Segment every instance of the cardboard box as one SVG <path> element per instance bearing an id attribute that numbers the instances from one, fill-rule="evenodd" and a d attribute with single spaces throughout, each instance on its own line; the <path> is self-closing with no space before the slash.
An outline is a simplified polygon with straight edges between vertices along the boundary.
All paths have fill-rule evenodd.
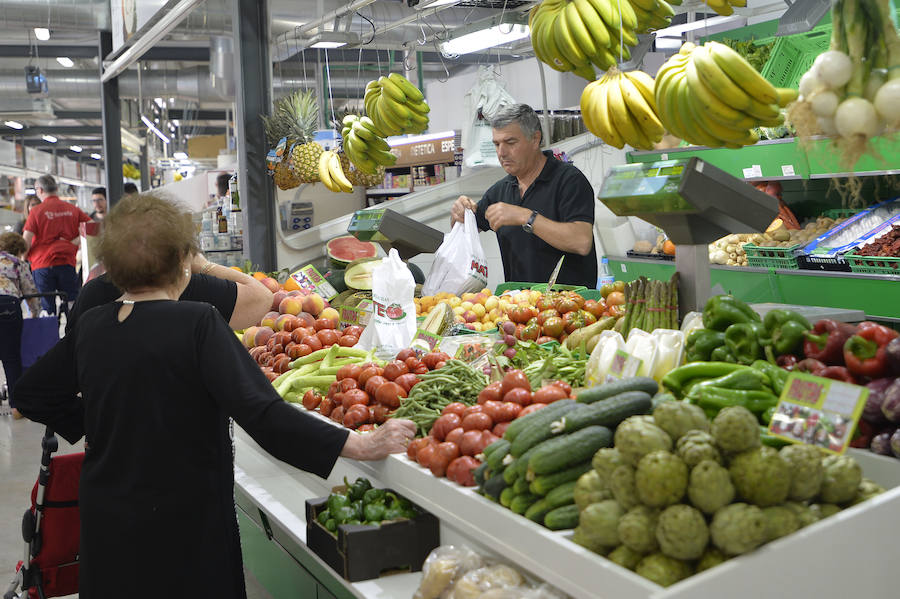
<path id="1" fill-rule="evenodd" d="M 417 507 L 420 513 L 415 519 L 393 521 L 376 526 L 366 525 L 339 525 L 336 538 L 317 520 L 318 514 L 326 507 L 327 497 L 306 500 L 307 546 L 334 570 L 350 582 L 374 579 L 389 571 L 412 572 L 420 571 L 429 553 L 440 544 L 438 518 Z"/>

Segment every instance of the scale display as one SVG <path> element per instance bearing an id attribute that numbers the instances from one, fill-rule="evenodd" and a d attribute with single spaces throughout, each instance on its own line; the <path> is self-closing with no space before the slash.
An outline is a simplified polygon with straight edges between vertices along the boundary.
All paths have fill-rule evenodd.
<path id="1" fill-rule="evenodd" d="M 370 210 L 362 210 L 358 211 L 354 214 L 348 227 L 348 232 L 352 234 L 358 239 L 362 241 L 370 241 L 375 242 L 388 241 L 386 237 L 381 234 L 379 230 L 386 211 L 385 208 Z"/>
<path id="2" fill-rule="evenodd" d="M 632 213 L 641 212 L 692 212 L 696 209 L 680 195 L 679 188 L 689 161 L 683 159 L 615 166 L 605 180 L 599 197 L 612 211 L 618 214 L 626 212 Z"/>
<path id="3" fill-rule="evenodd" d="M 435 229 L 387 208 L 366 209 L 355 212 L 348 227 L 347 231 L 359 240 L 379 243 L 387 253 L 391 248 L 397 249 L 402 259 L 407 260 L 419 254 L 435 252 L 443 240 L 443 233 Z"/>

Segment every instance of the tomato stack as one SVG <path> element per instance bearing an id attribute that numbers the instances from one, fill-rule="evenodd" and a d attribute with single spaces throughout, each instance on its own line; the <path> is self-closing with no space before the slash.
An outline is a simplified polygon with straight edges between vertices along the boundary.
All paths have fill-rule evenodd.
<path id="1" fill-rule="evenodd" d="M 595 323 L 600 318 L 607 316 L 620 317 L 618 308 L 608 307 L 603 300 L 586 300 L 580 295 L 574 292 L 544 293 L 534 306 L 518 304 L 509 313 L 510 321 L 502 324 L 503 332 L 520 340 L 533 341 L 541 344 L 552 341 L 563 342 L 567 336 L 576 330 Z"/>

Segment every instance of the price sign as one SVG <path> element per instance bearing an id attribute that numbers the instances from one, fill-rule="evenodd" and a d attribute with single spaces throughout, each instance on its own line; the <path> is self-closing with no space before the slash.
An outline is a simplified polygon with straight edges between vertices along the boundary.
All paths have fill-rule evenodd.
<path id="1" fill-rule="evenodd" d="M 769 426 L 769 432 L 773 435 L 791 442 L 809 444 L 839 455 L 846 451 L 869 394 L 868 388 L 834 380 L 814 376 L 801 372 L 791 372 Z"/>
<path id="2" fill-rule="evenodd" d="M 364 327 L 368 325 L 373 313 L 373 305 L 371 300 L 362 300 L 357 306 L 353 307 L 342 306 L 340 312 L 340 322 L 341 328 L 356 325 Z"/>
<path id="3" fill-rule="evenodd" d="M 307 265 L 290 274 L 290 276 L 299 286 L 301 292 L 305 295 L 316 293 L 327 300 L 333 299 L 337 294 L 336 289 L 311 265 Z"/>
<path id="4" fill-rule="evenodd" d="M 418 329 L 410 344 L 410 347 L 418 351 L 422 351 L 426 353 L 435 351 L 442 341 L 442 337 L 431 333 L 422 329 Z"/>
<path id="5" fill-rule="evenodd" d="M 607 382 L 636 376 L 643 362 L 642 360 L 622 350 L 617 350 L 614 355 L 612 363 L 606 377 Z"/>

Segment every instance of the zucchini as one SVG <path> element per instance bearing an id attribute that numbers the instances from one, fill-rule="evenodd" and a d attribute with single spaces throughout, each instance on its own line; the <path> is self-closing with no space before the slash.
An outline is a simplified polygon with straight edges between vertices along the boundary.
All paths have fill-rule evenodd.
<path id="1" fill-rule="evenodd" d="M 529 492 L 529 482 L 523 477 L 518 477 L 514 484 L 513 489 L 516 494 L 523 494 Z"/>
<path id="2" fill-rule="evenodd" d="M 511 443 L 503 438 L 490 445 L 495 449 L 488 455 L 485 449 L 486 461 L 494 471 L 502 468 L 503 460 L 509 453 Z"/>
<path id="3" fill-rule="evenodd" d="M 651 396 L 647 393 L 642 391 L 628 391 L 598 402 L 593 403 L 580 410 L 573 410 L 565 415 L 551 426 L 554 433 L 571 433 L 591 425 L 600 425 L 614 430 L 617 425 L 630 416 L 650 413 L 652 402 Z M 524 432 L 519 439 L 525 436 Z"/>
<path id="4" fill-rule="evenodd" d="M 574 503 L 574 494 L 575 486 L 577 481 L 569 481 L 558 486 L 549 493 L 545 498 L 550 508 L 553 509 Z"/>
<path id="5" fill-rule="evenodd" d="M 486 462 L 481 464 L 473 470 L 473 477 L 475 481 L 478 486 L 483 486 L 486 480 L 486 472 L 488 468 L 488 464 Z"/>
<path id="6" fill-rule="evenodd" d="M 508 486 L 513 485 L 519 476 L 519 471 L 517 467 L 518 460 L 517 460 L 510 463 L 505 469 L 502 473 L 503 479 Z"/>
<path id="7" fill-rule="evenodd" d="M 543 523 L 546 514 L 553 509 L 553 508 L 548 505 L 546 498 L 539 500 L 531 505 L 525 513 L 525 517 L 537 523 Z"/>
<path id="8" fill-rule="evenodd" d="M 591 459 L 598 449 L 612 445 L 613 435 L 608 428 L 594 425 L 582 429 L 570 434 L 553 438 L 543 443 L 536 448 L 528 460 L 528 470 L 536 475 L 546 474 L 558 471 Z"/>
<path id="9" fill-rule="evenodd" d="M 499 498 L 500 504 L 505 507 L 509 508 L 513 498 L 517 496 L 511 487 L 506 487 L 501 493 Z"/>
<path id="10" fill-rule="evenodd" d="M 517 494 L 512 500 L 509 507 L 516 514 L 524 515 L 530 506 L 542 498 L 527 492 L 522 494 Z"/>
<path id="11" fill-rule="evenodd" d="M 567 505 L 553 509 L 547 513 L 544 519 L 544 525 L 551 530 L 557 530 L 572 529 L 579 525 L 579 511 L 577 505 Z"/>
<path id="12" fill-rule="evenodd" d="M 556 434 L 553 427 L 554 423 L 558 420 L 574 413 L 584 410 L 587 406 L 576 404 L 564 412 L 554 417 L 552 413 L 546 418 L 542 420 L 533 422 L 528 428 L 520 433 L 512 444 L 510 452 L 513 456 L 518 457 L 522 455 L 533 447 L 546 440 L 552 437 Z M 548 408 L 544 408 L 539 412 L 546 412 Z"/>
<path id="13" fill-rule="evenodd" d="M 591 461 L 589 460 L 576 465 L 554 473 L 538 476 L 531 481 L 530 486 L 531 492 L 541 495 L 546 495 L 560 485 L 572 481 L 576 481 L 583 474 L 591 470 L 592 466 Z"/>
<path id="14" fill-rule="evenodd" d="M 485 494 L 497 499 L 499 498 L 501 493 L 507 486 L 502 473 L 499 473 L 486 480 L 483 486 L 483 490 Z"/>
<path id="15" fill-rule="evenodd" d="M 659 387 L 656 381 L 649 377 L 635 377 L 603 384 L 589 388 L 581 392 L 577 396 L 577 402 L 590 404 L 594 402 L 612 397 L 628 391 L 642 391 L 652 396 L 658 392 Z"/>
<path id="16" fill-rule="evenodd" d="M 546 407 L 513 421 L 505 431 L 503 438 L 511 442 L 515 441 L 518 435 L 532 426 L 532 423 L 539 423 L 546 419 L 551 422 L 556 420 L 569 410 L 576 404 L 575 400 L 567 399 L 563 399 L 552 403 Z"/>

